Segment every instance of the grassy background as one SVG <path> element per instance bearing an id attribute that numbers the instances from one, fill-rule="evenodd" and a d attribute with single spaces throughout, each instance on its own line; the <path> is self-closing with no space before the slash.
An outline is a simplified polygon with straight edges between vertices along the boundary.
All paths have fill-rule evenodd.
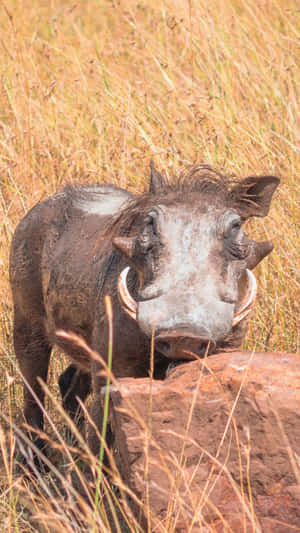
<path id="1" fill-rule="evenodd" d="M 38 201 L 61 189 L 67 181 L 94 182 L 110 181 L 136 192 L 147 186 L 149 158 L 154 159 L 157 167 L 173 175 L 187 163 L 205 162 L 239 176 L 268 173 L 278 174 L 283 178 L 268 218 L 251 222 L 248 230 L 254 237 L 273 239 L 276 248 L 257 270 L 259 289 L 256 311 L 245 347 L 258 350 L 299 351 L 300 337 L 300 261 L 299 200 L 300 196 L 299 119 L 299 49 L 300 13 L 297 0 L 213 0 L 209 2 L 197 0 L 84 0 L 73 2 L 62 0 L 8 0 L 0 3 L 0 305 L 1 356 L 0 393 L 1 409 L 6 413 L 19 407 L 21 402 L 21 387 L 17 378 L 10 385 L 9 376 L 15 375 L 11 337 L 12 307 L 8 278 L 8 254 L 14 228 L 25 212 Z M 52 364 L 52 376 L 56 375 L 61 362 Z"/>

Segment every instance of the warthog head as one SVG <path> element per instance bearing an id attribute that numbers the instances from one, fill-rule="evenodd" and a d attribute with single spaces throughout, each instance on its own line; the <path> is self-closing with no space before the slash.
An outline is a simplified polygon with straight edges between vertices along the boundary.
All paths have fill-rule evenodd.
<path id="1" fill-rule="evenodd" d="M 216 347 L 230 345 L 229 339 L 234 339 L 234 333 L 242 330 L 241 326 L 247 322 L 246 318 L 254 303 L 256 292 L 256 281 L 252 270 L 273 248 L 271 241 L 257 242 L 249 239 L 243 230 L 243 223 L 250 217 L 256 216 L 263 217 L 267 215 L 273 194 L 279 182 L 279 178 L 272 176 L 251 176 L 241 181 L 232 181 L 206 166 L 194 167 L 170 185 L 151 164 L 151 175 L 150 192 L 136 200 L 121 217 L 120 221 L 127 219 L 126 232 L 114 238 L 113 245 L 128 259 L 128 266 L 120 275 L 118 288 L 120 302 L 126 313 L 137 322 L 141 330 L 149 337 L 154 336 L 156 349 L 171 359 L 191 358 L 193 353 L 199 356 L 213 352 Z M 129 280 L 133 269 L 138 275 L 139 285 L 137 291 L 132 291 Z"/>

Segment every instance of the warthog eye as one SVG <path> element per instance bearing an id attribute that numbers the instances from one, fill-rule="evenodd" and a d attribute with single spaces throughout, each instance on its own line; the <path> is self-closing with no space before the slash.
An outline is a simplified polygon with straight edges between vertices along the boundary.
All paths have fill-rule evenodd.
<path id="1" fill-rule="evenodd" d="M 157 219 L 157 214 L 155 211 L 151 211 L 145 218 L 145 225 L 143 230 L 140 236 L 140 241 L 141 247 L 144 253 L 149 252 L 154 246 L 157 242 L 158 238 Z"/>
<path id="2" fill-rule="evenodd" d="M 157 224 L 157 217 L 158 215 L 156 211 L 152 211 L 146 216 L 145 221 L 146 228 L 147 227 L 152 231 L 153 235 L 157 236 L 157 229 L 158 231 Z"/>
<path id="3" fill-rule="evenodd" d="M 225 239 L 235 239 L 237 236 L 241 228 L 242 224 L 241 219 L 239 218 L 234 218 L 226 221 L 225 226 L 223 229 L 223 235 Z"/>
<path id="4" fill-rule="evenodd" d="M 249 250 L 247 245 L 244 241 L 242 231 L 241 233 L 242 222 L 240 218 L 235 217 L 227 222 L 223 231 L 224 242 L 226 251 L 235 259 L 242 260 L 246 258 Z"/>
<path id="5" fill-rule="evenodd" d="M 235 237 L 237 235 L 241 228 L 242 224 L 241 225 L 241 220 L 234 220 L 231 224 L 230 230 L 230 235 L 231 237 Z"/>

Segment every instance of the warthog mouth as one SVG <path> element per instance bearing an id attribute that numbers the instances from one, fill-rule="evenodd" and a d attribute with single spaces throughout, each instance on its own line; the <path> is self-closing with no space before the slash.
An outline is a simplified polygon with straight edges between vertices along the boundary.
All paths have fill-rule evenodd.
<path id="1" fill-rule="evenodd" d="M 232 323 L 232 327 L 235 327 L 247 318 L 253 307 L 255 302 L 257 290 L 257 284 L 256 279 L 252 271 L 246 268 L 247 278 L 247 288 L 240 302 L 237 310 L 234 315 Z M 130 269 L 128 265 L 121 273 L 118 280 L 118 296 L 121 305 L 126 314 L 136 321 L 137 319 L 137 303 L 131 295 L 127 286 L 127 275 Z"/>

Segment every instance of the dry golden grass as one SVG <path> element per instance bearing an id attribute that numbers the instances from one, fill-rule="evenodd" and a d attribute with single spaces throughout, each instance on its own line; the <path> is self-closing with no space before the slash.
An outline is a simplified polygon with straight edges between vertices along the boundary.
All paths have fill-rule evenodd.
<path id="1" fill-rule="evenodd" d="M 275 251 L 257 270 L 259 289 L 256 311 L 245 346 L 258 350 L 299 351 L 300 337 L 300 261 L 299 200 L 300 196 L 299 119 L 299 48 L 300 14 L 296 0 L 214 0 L 207 2 L 200 0 L 87 0 L 75 3 L 64 0 L 32 0 L 28 2 L 7 0 L 0 3 L 0 259 L 1 365 L 0 392 L 1 410 L 6 413 L 19 411 L 21 401 L 21 386 L 19 377 L 9 386 L 9 376 L 16 375 L 11 337 L 12 306 L 8 280 L 8 259 L 10 242 L 16 224 L 27 210 L 37 202 L 63 187 L 66 181 L 95 182 L 110 181 L 136 192 L 147 186 L 149 159 L 153 158 L 158 168 L 173 173 L 189 163 L 206 162 L 239 176 L 250 174 L 274 173 L 281 175 L 282 183 L 267 219 L 250 222 L 251 234 L 259 238 L 273 238 Z M 8 509 L 9 531 L 27 531 L 14 504 L 12 475 L 7 492 L 0 497 L 0 522 Z M 56 361 L 50 370 L 54 381 L 63 363 Z"/>

